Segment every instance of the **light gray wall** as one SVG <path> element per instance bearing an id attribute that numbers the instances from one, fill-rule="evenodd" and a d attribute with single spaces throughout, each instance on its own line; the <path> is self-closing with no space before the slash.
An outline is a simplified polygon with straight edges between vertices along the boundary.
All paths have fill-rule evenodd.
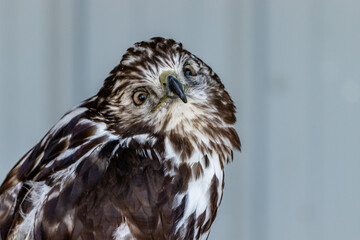
<path id="1" fill-rule="evenodd" d="M 118 1 L 12 1 L 0 0 L 0 178 L 2 179 L 19 158 L 36 143 L 57 120 L 70 108 L 84 99 L 96 93 L 109 71 L 119 62 L 124 51 L 134 43 L 155 36 L 170 37 L 182 42 L 186 48 L 207 62 L 220 76 L 237 105 L 238 128 L 243 144 L 243 153 L 235 153 L 235 161 L 226 167 L 226 184 L 223 202 L 209 239 L 284 240 L 333 240 L 342 239 L 353 240 L 360 238 L 360 146 L 360 66 L 360 2 L 353 0 L 342 1 L 334 0 L 286 0 L 170 1 L 142 1 L 138 0 Z"/>

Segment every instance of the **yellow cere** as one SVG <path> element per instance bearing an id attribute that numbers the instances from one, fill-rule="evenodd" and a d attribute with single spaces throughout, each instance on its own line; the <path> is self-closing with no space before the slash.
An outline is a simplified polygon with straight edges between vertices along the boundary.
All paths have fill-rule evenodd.
<path id="1" fill-rule="evenodd" d="M 171 75 L 178 79 L 178 77 L 176 73 L 170 70 L 162 72 L 159 78 L 160 82 L 164 89 L 166 89 L 167 80 L 167 76 Z"/>

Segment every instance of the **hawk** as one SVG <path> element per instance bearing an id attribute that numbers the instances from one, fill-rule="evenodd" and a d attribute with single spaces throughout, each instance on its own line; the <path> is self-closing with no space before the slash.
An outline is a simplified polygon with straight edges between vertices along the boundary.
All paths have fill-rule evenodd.
<path id="1" fill-rule="evenodd" d="M 8 174 L 0 189 L 0 239 L 135 239 L 206 239 L 221 201 L 224 184 L 224 165 L 233 159 L 233 149 L 240 149 L 240 140 L 233 126 L 236 120 L 234 104 L 219 78 L 204 62 L 183 48 L 182 43 L 160 37 L 137 43 L 126 51 L 119 64 L 110 73 L 97 95 L 86 100 L 65 114 L 33 148 L 23 156 Z"/>

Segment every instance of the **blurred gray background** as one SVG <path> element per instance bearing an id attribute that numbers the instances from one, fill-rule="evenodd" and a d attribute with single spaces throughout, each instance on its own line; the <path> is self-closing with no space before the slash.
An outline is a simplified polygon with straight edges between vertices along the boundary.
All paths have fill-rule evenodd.
<path id="1" fill-rule="evenodd" d="M 285 0 L 171 1 L 10 1 L 0 0 L 0 176 L 1 180 L 21 156 L 41 139 L 47 131 L 68 109 L 96 93 L 109 72 L 120 60 L 123 52 L 135 42 L 158 36 L 173 38 L 183 43 L 186 48 L 209 64 L 219 75 L 236 103 L 238 122 L 236 126 L 243 144 L 243 153 L 236 153 L 234 162 L 227 166 L 225 192 L 222 205 L 209 239 L 281 240 L 317 240 L 360 239 L 360 63 L 360 2 L 355 0 Z"/>

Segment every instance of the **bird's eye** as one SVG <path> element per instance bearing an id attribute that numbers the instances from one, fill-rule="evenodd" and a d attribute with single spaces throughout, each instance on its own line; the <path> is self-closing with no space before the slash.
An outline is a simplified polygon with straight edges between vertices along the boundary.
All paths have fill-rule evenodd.
<path id="1" fill-rule="evenodd" d="M 196 74 L 195 70 L 194 69 L 191 65 L 185 65 L 184 68 L 184 75 L 187 76 L 195 76 Z"/>
<path id="2" fill-rule="evenodd" d="M 133 94 L 133 100 L 135 104 L 136 105 L 140 105 L 144 103 L 147 98 L 148 94 L 148 93 L 142 90 L 140 91 L 138 91 Z"/>

